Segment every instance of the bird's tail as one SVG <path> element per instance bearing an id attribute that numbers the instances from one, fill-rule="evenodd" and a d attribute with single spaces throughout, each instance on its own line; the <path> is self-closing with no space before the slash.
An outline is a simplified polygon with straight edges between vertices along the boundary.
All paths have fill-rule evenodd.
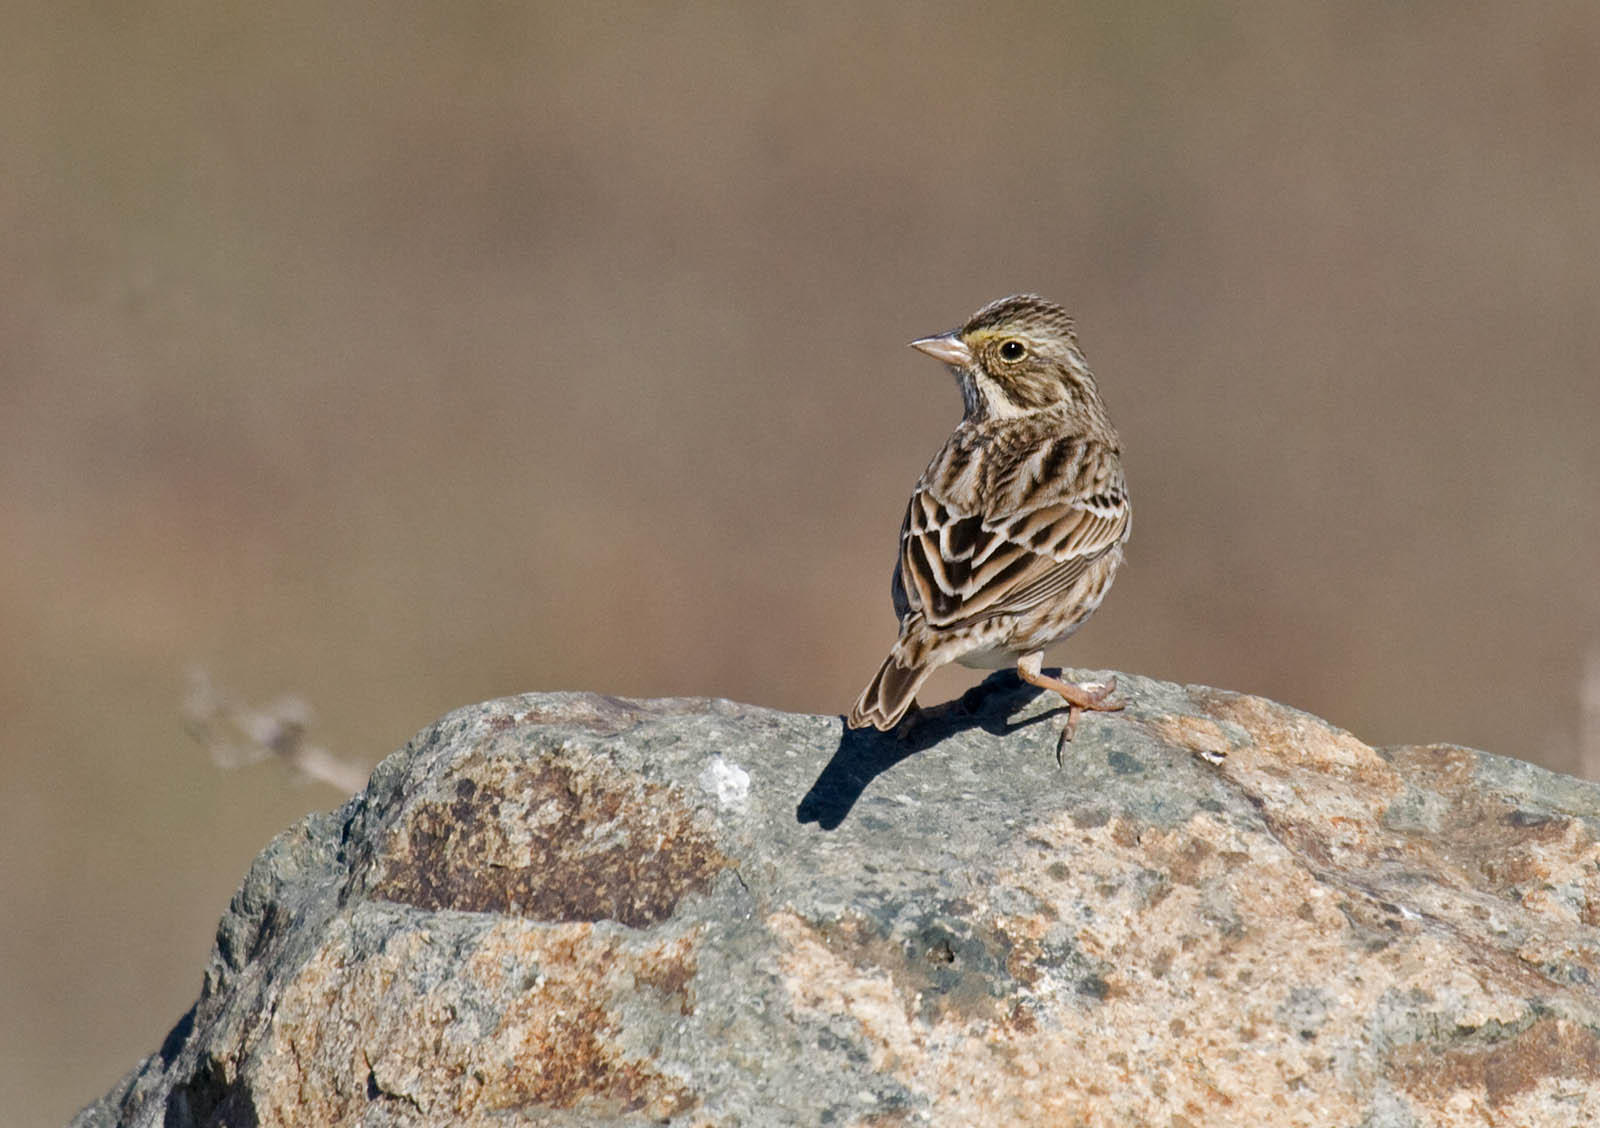
<path id="1" fill-rule="evenodd" d="M 934 664 L 927 662 L 923 647 L 908 647 L 904 638 L 892 650 L 858 699 L 848 718 L 849 728 L 861 728 L 871 725 L 882 731 L 893 730 L 914 702 L 917 692 L 933 671 Z"/>

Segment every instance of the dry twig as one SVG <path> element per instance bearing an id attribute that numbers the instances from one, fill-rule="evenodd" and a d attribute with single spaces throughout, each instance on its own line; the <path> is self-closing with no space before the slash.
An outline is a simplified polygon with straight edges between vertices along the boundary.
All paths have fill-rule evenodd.
<path id="1" fill-rule="evenodd" d="M 192 670 L 182 708 L 186 729 L 207 749 L 216 765 L 227 770 L 274 757 L 286 761 L 305 779 L 322 781 L 350 795 L 364 787 L 369 772 L 360 766 L 337 759 L 324 748 L 308 742 L 306 735 L 312 717 L 309 705 L 301 698 L 288 695 L 259 710 L 231 702 L 220 692 L 204 670 Z"/>

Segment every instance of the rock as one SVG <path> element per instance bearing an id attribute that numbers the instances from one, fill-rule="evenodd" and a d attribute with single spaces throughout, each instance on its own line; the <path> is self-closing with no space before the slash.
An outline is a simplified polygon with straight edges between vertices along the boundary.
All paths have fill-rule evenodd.
<path id="1" fill-rule="evenodd" d="M 715 700 L 628 701 L 587 694 L 527 695 L 455 711 L 377 767 L 366 792 L 281 834 L 257 859 L 221 923 L 198 1001 L 157 1052 L 73 1122 L 78 1125 L 1062 1125 L 1257 1126 L 1584 1125 L 1600 1119 L 1600 787 L 1457 746 L 1374 749 L 1318 719 L 1260 698 L 1121 675 L 1126 712 L 1085 715 L 1058 769 L 1056 703 L 1000 674 L 960 703 L 926 712 L 910 740 L 844 730 L 838 717 L 797 716 Z"/>

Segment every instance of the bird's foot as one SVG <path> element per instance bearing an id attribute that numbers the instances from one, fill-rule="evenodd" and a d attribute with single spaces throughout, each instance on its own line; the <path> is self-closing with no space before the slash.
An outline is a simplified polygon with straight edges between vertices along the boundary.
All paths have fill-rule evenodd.
<path id="1" fill-rule="evenodd" d="M 1126 707 L 1126 700 L 1115 697 L 1116 681 L 1115 676 L 1103 684 L 1094 683 L 1079 685 L 1043 673 L 1038 667 L 1038 655 L 1031 655 L 1018 662 L 1019 677 L 1030 684 L 1055 692 L 1068 703 L 1068 717 L 1056 749 L 1058 766 L 1062 763 L 1064 746 L 1073 739 L 1080 714 L 1085 711 L 1117 711 Z"/>
<path id="2" fill-rule="evenodd" d="M 1077 684 L 1051 678 L 1049 687 L 1065 698 L 1075 711 L 1119 711 L 1126 707 L 1126 701 L 1114 696 L 1117 687 L 1116 678 L 1112 677 L 1106 683 L 1093 683 Z"/>
<path id="3" fill-rule="evenodd" d="M 1126 701 L 1114 696 L 1116 689 L 1115 676 L 1105 683 L 1075 684 L 1041 673 L 1030 676 L 1024 675 L 1024 679 L 1031 684 L 1054 691 L 1066 701 L 1073 711 L 1119 711 L 1126 707 Z"/>

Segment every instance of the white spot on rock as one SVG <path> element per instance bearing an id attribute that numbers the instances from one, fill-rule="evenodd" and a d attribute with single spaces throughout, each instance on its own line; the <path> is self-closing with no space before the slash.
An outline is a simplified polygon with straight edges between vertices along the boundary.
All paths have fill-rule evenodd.
<path id="1" fill-rule="evenodd" d="M 745 770 L 717 755 L 712 758 L 699 776 L 699 783 L 707 791 L 714 795 L 722 809 L 736 808 L 741 809 L 747 804 L 750 787 L 750 775 Z"/>

